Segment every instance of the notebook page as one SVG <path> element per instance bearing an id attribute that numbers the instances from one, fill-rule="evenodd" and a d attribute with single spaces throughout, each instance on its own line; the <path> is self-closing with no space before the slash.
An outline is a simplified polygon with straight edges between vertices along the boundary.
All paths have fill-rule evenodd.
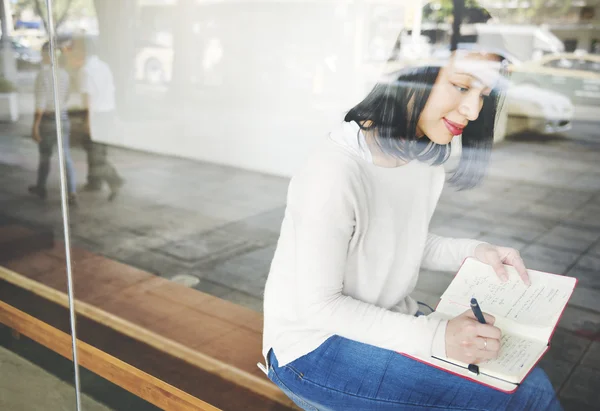
<path id="1" fill-rule="evenodd" d="M 535 364 L 540 356 L 546 351 L 547 345 L 542 342 L 526 339 L 513 335 L 503 334 L 501 340 L 501 347 L 499 355 L 496 359 L 479 364 L 480 372 L 496 374 L 503 376 L 508 380 L 516 378 L 518 382 L 521 377 L 527 373 Z"/>
<path id="2" fill-rule="evenodd" d="M 547 343 L 543 340 L 537 340 L 528 338 L 524 338 L 519 335 L 506 333 L 502 332 L 500 353 L 496 359 L 480 363 L 479 366 L 480 372 L 506 380 L 515 383 L 519 383 L 524 376 L 537 362 L 538 360 L 548 348 Z M 439 358 L 464 368 L 468 368 L 468 364 L 453 359 L 443 358 Z M 445 314 L 436 311 L 428 316 L 445 319 L 449 319 Z"/>
<path id="3" fill-rule="evenodd" d="M 456 277 L 442 296 L 442 300 L 437 309 L 451 316 L 457 315 L 470 308 L 470 298 L 476 297 L 483 311 L 528 326 L 553 329 L 563 309 L 571 295 L 576 281 L 574 278 L 553 275 L 532 270 L 529 270 L 531 286 L 527 287 L 522 281 L 513 267 L 505 266 L 509 274 L 509 280 L 504 283 L 498 278 L 492 267 L 471 258 L 466 260 Z"/>

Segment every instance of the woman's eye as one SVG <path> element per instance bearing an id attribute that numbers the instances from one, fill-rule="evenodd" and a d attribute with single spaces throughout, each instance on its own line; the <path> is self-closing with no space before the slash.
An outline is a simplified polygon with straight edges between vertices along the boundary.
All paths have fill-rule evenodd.
<path id="1" fill-rule="evenodd" d="M 469 90 L 469 88 L 467 87 L 465 87 L 454 84 L 454 86 L 459 92 L 464 93 L 468 92 Z"/>

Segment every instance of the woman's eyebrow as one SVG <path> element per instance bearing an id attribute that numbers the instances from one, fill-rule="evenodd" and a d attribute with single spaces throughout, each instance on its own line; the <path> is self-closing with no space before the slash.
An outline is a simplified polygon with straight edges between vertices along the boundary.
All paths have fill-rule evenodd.
<path id="1" fill-rule="evenodd" d="M 463 72 L 454 72 L 455 75 L 467 76 L 474 79 L 479 80 L 476 76 L 471 73 Z"/>
<path id="2" fill-rule="evenodd" d="M 455 75 L 457 75 L 469 77 L 470 80 L 474 80 L 478 82 L 486 89 L 492 89 L 493 87 L 487 84 L 486 83 L 483 79 L 477 76 L 472 73 L 462 72 L 454 72 Z"/>

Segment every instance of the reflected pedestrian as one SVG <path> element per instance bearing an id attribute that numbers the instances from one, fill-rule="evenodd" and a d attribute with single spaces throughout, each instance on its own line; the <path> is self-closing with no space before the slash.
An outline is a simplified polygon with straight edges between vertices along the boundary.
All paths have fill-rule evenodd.
<path id="1" fill-rule="evenodd" d="M 39 146 L 39 161 L 36 184 L 29 187 L 29 192 L 45 200 L 47 196 L 46 184 L 50 170 L 50 164 L 54 148 L 57 142 L 57 121 L 56 117 L 52 69 L 50 45 L 47 41 L 42 47 L 42 65 L 35 81 L 35 108 L 34 121 L 32 129 L 32 138 Z M 68 73 L 61 67 L 57 67 L 57 92 L 59 102 L 63 149 L 67 176 L 68 198 L 71 205 L 76 205 L 76 189 L 75 174 L 70 152 L 70 123 L 67 110 L 67 102 L 69 94 L 70 83 Z"/>
<path id="2" fill-rule="evenodd" d="M 111 202 L 118 194 L 124 182 L 112 164 L 107 159 L 107 145 L 101 142 L 114 138 L 116 131 L 115 96 L 115 89 L 113 77 L 110 67 L 98 57 L 93 39 L 89 37 L 74 38 L 73 45 L 73 58 L 74 64 L 79 70 L 79 89 L 82 94 L 82 101 L 87 113 L 85 122 L 87 134 L 84 146 L 87 153 L 88 169 L 88 178 L 83 190 L 90 191 L 100 191 L 105 181 L 109 187 L 110 193 L 108 198 Z"/>

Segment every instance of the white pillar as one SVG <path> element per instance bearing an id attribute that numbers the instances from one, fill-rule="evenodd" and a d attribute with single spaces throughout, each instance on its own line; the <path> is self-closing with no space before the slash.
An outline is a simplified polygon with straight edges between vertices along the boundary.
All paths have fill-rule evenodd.
<path id="1" fill-rule="evenodd" d="M 413 44 L 418 44 L 420 41 L 422 18 L 423 0 L 413 0 L 411 3 L 411 7 L 414 7 L 414 14 L 412 28 L 412 38 Z"/>
<path id="2" fill-rule="evenodd" d="M 1 53 L 1 71 L 0 75 L 9 80 L 15 82 L 17 75 L 16 63 L 15 60 L 10 39 L 10 35 L 12 31 L 12 27 L 8 22 L 12 22 L 12 18 L 10 2 L 7 0 L 0 0 L 0 22 L 2 34 L 1 41 L 2 52 Z"/>

